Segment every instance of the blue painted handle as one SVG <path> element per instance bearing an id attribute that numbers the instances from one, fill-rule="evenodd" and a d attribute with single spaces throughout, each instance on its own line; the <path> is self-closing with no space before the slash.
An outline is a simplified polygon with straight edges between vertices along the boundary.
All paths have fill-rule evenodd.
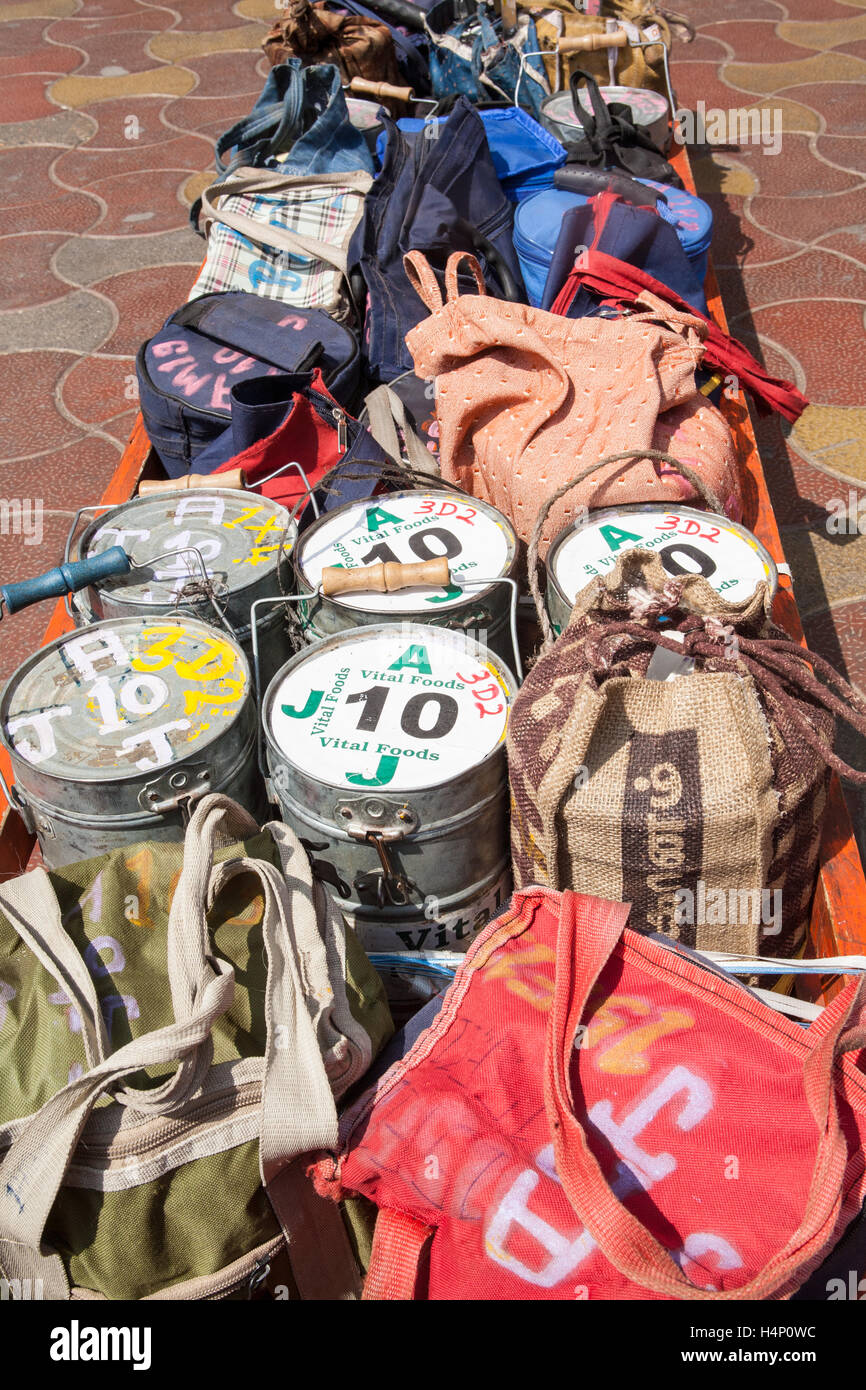
<path id="1" fill-rule="evenodd" d="M 127 573 L 131 567 L 130 557 L 121 546 L 116 546 L 88 559 L 66 563 L 31 579 L 0 586 L 0 598 L 7 612 L 12 614 L 44 599 L 61 596 L 78 590 L 103 579 Z"/>

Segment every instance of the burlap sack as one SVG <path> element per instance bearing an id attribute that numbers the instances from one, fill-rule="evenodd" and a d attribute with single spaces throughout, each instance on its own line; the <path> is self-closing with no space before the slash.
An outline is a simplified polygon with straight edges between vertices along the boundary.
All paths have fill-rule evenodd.
<path id="1" fill-rule="evenodd" d="M 666 18 L 640 0 L 606 0 L 602 7 L 602 15 L 588 15 L 575 10 L 568 0 L 544 0 L 539 5 L 523 6 L 533 11 L 541 48 L 552 52 L 543 59 L 552 91 L 557 90 L 557 74 L 561 76 L 560 88 L 567 88 L 574 67 L 589 71 L 601 85 L 609 83 L 608 53 L 605 49 L 562 56 L 558 70 L 554 53 L 558 37 L 572 38 L 605 33 L 606 16 L 627 22 L 636 29 L 642 39 L 647 38 L 647 27 L 655 24 L 663 41 L 646 47 L 634 46 L 630 43 L 616 52 L 616 85 L 651 89 L 666 94 L 663 58 L 663 43 L 670 49 L 671 32 Z M 551 11 L 561 11 L 563 18 L 562 28 L 551 18 Z"/>
<path id="2" fill-rule="evenodd" d="M 694 947 L 789 957 L 801 948 L 809 917 L 830 768 L 863 781 L 833 754 L 834 712 L 864 730 L 866 706 L 830 667 L 795 644 L 769 620 L 770 594 L 763 583 L 748 604 L 728 604 L 698 575 L 670 579 L 657 556 L 635 550 L 622 555 L 615 569 L 579 593 L 566 630 L 539 658 L 516 698 L 509 721 L 508 750 L 512 805 L 512 851 L 515 888 L 538 883 L 633 903 L 630 926 L 663 933 Z M 694 673 L 669 680 L 646 678 L 657 646 L 694 658 Z M 841 694 L 841 699 L 812 675 L 805 658 Z"/>

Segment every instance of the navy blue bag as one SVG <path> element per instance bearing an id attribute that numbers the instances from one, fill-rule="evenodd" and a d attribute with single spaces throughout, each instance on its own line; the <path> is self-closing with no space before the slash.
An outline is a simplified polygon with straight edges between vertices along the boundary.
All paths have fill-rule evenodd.
<path id="1" fill-rule="evenodd" d="M 485 129 L 489 150 L 502 188 L 511 203 L 517 203 L 546 187 L 552 186 L 555 172 L 566 160 L 565 147 L 526 111 L 513 105 L 479 106 L 478 112 Z M 442 115 L 432 118 L 400 118 L 397 127 L 405 133 L 429 132 L 432 124 L 441 125 L 448 117 Z M 384 131 L 378 137 L 376 153 L 381 162 L 384 155 L 386 139 Z"/>
<path id="2" fill-rule="evenodd" d="M 444 286 L 444 269 L 449 255 L 457 249 L 474 253 L 479 260 L 490 295 L 525 302 L 522 275 L 512 241 L 513 207 L 501 188 L 480 117 L 465 97 L 460 97 L 446 121 L 414 134 L 402 132 L 390 117 L 382 117 L 387 136 L 382 168 L 366 197 L 364 214 L 349 245 L 349 270 L 360 271 L 367 288 L 367 315 L 362 348 L 371 382 L 387 382 L 413 367 L 405 342 L 405 334 L 427 314 L 404 272 L 403 255 L 414 248 L 424 253 Z M 465 281 L 466 293 L 475 286 L 470 276 Z"/>
<path id="3" fill-rule="evenodd" d="M 541 301 L 541 308 L 551 308 L 574 265 L 576 248 L 586 246 L 634 266 L 673 291 L 705 316 L 707 312 L 702 275 L 686 252 L 677 228 L 662 214 L 663 202 L 659 201 L 655 209 L 633 205 L 617 197 L 583 201 L 567 210 L 562 218 Z M 568 317 L 596 316 L 601 312 L 600 297 L 585 287 L 580 287 Z"/>
<path id="4" fill-rule="evenodd" d="M 180 307 L 138 352 L 137 363 L 140 405 L 147 433 L 169 477 L 183 477 L 206 447 L 225 432 L 231 420 L 231 387 L 256 378 L 303 372 L 319 365 L 328 389 L 341 404 L 351 404 L 359 381 L 360 355 L 356 334 L 318 309 L 299 309 L 240 290 L 203 296 Z"/>

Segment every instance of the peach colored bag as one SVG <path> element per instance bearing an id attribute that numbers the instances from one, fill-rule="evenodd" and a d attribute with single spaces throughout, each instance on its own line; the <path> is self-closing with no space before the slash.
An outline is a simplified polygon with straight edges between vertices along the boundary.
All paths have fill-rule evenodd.
<path id="1" fill-rule="evenodd" d="M 524 540 L 529 540 L 540 502 L 582 467 L 613 453 L 644 448 L 665 450 L 692 467 L 721 501 L 727 514 L 739 519 L 741 503 L 733 440 L 724 418 L 697 390 L 693 374 L 703 355 L 704 322 L 645 293 L 648 311 L 617 319 L 585 318 L 574 320 L 488 296 L 476 259 L 456 251 L 446 264 L 446 304 L 431 266 L 421 252 L 411 250 L 404 259 L 407 275 L 432 314 L 405 336 L 418 376 L 435 379 L 442 476 L 507 514 Z M 606 465 L 551 510 L 542 536 L 542 550 L 582 509 L 638 502 L 680 503 L 697 497 L 691 484 L 662 465 L 643 459 Z M 480 293 L 460 295 L 456 276 L 462 261 L 469 265 Z"/>

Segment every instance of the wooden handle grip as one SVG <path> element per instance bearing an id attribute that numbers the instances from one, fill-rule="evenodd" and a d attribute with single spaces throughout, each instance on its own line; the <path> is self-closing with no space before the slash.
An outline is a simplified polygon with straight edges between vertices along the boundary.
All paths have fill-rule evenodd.
<path id="1" fill-rule="evenodd" d="M 441 557 L 429 561 L 405 564 L 394 562 L 384 562 L 360 568 L 324 567 L 322 574 L 322 590 L 324 595 L 329 597 L 351 592 L 372 592 L 381 593 L 419 586 L 448 588 L 451 582 L 447 557 Z"/>
<path id="2" fill-rule="evenodd" d="M 376 82 L 356 76 L 351 79 L 349 86 L 351 92 L 407 102 L 414 100 L 414 91 L 412 87 L 400 87 L 384 82 Z"/>
<path id="3" fill-rule="evenodd" d="M 628 34 L 623 29 L 609 33 L 598 33 L 562 38 L 558 40 L 557 45 L 560 53 L 586 52 L 627 46 L 629 42 Z"/>
<path id="4" fill-rule="evenodd" d="M 138 489 L 139 496 L 182 490 L 197 489 L 215 490 L 222 489 L 243 490 L 246 486 L 246 479 L 242 468 L 239 468 L 222 473 L 208 474 L 190 474 L 178 479 L 156 480 L 142 480 Z"/>

